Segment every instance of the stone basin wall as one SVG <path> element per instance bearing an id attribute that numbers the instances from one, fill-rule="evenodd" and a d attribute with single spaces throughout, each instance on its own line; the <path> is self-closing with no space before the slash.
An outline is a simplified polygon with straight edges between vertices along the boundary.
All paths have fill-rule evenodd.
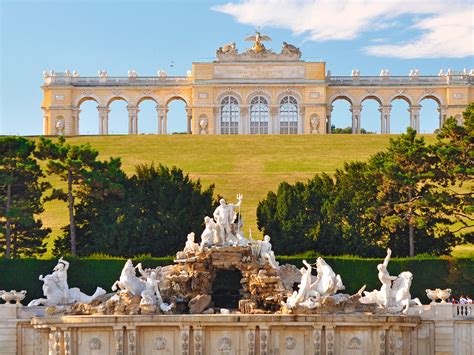
<path id="1" fill-rule="evenodd" d="M 236 314 L 224 315 L 118 315 L 40 317 L 33 314 L 44 314 L 44 307 L 33 308 L 11 305 L 0 305 L 0 354 L 55 354 L 59 355 L 80 354 L 181 354 L 185 355 L 212 354 L 247 354 L 251 355 L 304 354 L 336 355 L 355 354 L 419 354 L 453 354 L 466 355 L 473 354 L 474 344 L 474 320 L 471 307 L 460 314 L 455 304 L 435 304 L 412 310 L 410 316 L 369 314 L 263 315 Z"/>

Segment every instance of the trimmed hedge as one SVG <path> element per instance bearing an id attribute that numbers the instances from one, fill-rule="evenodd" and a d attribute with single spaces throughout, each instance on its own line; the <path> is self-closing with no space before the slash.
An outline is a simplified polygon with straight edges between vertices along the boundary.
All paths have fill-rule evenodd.
<path id="1" fill-rule="evenodd" d="M 392 258 L 388 268 L 391 275 L 396 275 L 403 271 L 409 271 L 413 273 L 414 277 L 411 291 L 412 297 L 419 297 L 424 304 L 428 302 L 425 292 L 425 288 L 451 288 L 454 295 L 466 294 L 474 296 L 474 258 Z M 78 287 L 84 292 L 91 295 L 97 286 L 104 288 L 107 292 L 111 292 L 110 286 L 119 278 L 121 270 L 126 259 L 116 258 L 79 258 L 65 257 L 71 264 L 68 274 L 68 282 L 70 287 Z M 25 304 L 32 299 L 42 297 L 42 282 L 37 279 L 40 274 L 50 274 L 58 259 L 45 260 L 39 259 L 16 259 L 8 260 L 2 259 L 0 263 L 0 290 L 28 290 Z M 368 291 L 380 288 L 380 283 L 377 277 L 377 264 L 381 263 L 383 259 L 367 259 L 352 257 L 323 257 L 336 273 L 340 274 L 346 287 L 346 292 L 352 294 L 356 292 L 365 284 Z M 173 257 L 159 258 L 144 257 L 133 260 L 134 264 L 141 262 L 145 268 L 168 265 L 173 263 Z M 280 264 L 290 263 L 296 265 L 299 269 L 302 265 L 302 256 L 282 256 L 277 258 Z M 307 257 L 308 262 L 314 262 L 315 257 Z"/>

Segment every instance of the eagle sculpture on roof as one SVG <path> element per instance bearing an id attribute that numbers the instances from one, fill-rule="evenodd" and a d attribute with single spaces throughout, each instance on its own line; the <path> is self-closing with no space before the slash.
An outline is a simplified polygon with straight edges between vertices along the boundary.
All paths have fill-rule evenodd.
<path id="1" fill-rule="evenodd" d="M 271 37 L 264 35 L 262 36 L 259 31 L 256 31 L 254 35 L 249 36 L 245 38 L 245 41 L 255 42 L 254 43 L 253 47 L 249 50 L 259 53 L 265 51 L 265 46 L 261 43 L 264 41 L 271 41 Z"/>

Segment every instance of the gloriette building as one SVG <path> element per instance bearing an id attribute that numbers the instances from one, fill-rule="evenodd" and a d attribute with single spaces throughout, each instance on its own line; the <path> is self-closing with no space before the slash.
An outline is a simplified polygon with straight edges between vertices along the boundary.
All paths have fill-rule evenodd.
<path id="1" fill-rule="evenodd" d="M 353 70 L 352 76 L 332 76 L 326 69 L 325 62 L 308 62 L 301 59 L 301 51 L 294 46 L 284 42 L 280 53 L 267 49 L 262 42 L 271 39 L 258 33 L 245 39 L 253 42 L 253 47 L 240 54 L 234 42 L 218 48 L 214 62 L 192 63 L 192 69 L 187 76 L 167 76 L 165 72 L 159 71 L 156 76 L 139 76 L 131 69 L 126 77 L 109 77 L 106 71 L 99 71 L 98 77 L 82 77 L 76 72 L 44 72 L 43 98 L 44 124 L 43 134 L 48 135 L 80 135 L 80 121 L 81 104 L 89 99 L 97 102 L 99 134 L 108 134 L 109 106 L 115 99 L 127 102 L 129 134 L 138 134 L 139 106 L 144 99 L 156 102 L 156 122 L 158 134 L 167 134 L 167 120 L 168 104 L 174 100 L 182 100 L 186 105 L 188 133 L 195 134 L 330 134 L 332 103 L 339 99 L 347 100 L 352 108 L 352 133 L 360 133 L 361 123 L 361 111 L 364 100 L 373 98 L 379 103 L 381 133 L 390 133 L 390 122 L 391 102 L 396 99 L 403 99 L 409 104 L 410 126 L 419 131 L 421 101 L 428 98 L 435 100 L 438 105 L 440 126 L 449 115 L 462 120 L 461 113 L 470 102 L 474 102 L 474 70 L 461 72 L 441 72 L 436 76 L 420 76 L 418 70 L 412 70 L 408 76 L 391 76 L 388 70 L 382 70 L 379 76 L 361 76 L 358 70 Z"/>

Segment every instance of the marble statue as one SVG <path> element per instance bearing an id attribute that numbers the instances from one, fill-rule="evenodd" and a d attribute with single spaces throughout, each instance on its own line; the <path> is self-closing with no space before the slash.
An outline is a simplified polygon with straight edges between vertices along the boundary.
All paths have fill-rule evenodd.
<path id="1" fill-rule="evenodd" d="M 216 52 L 217 55 L 222 54 L 227 54 L 225 53 L 233 54 L 237 54 L 236 43 L 234 42 L 232 42 L 230 43 L 218 48 Z"/>
<path id="2" fill-rule="evenodd" d="M 316 265 L 317 275 L 316 281 L 311 285 L 311 289 L 319 293 L 320 296 L 323 297 L 333 295 L 337 293 L 337 291 L 346 289 L 342 282 L 340 275 L 336 275 L 336 274 L 323 258 L 318 257 L 316 261 Z"/>
<path id="3" fill-rule="evenodd" d="M 65 123 L 63 119 L 58 119 L 56 123 L 56 134 L 59 135 L 64 135 L 64 133 Z"/>
<path id="4" fill-rule="evenodd" d="M 319 117 L 320 116 L 314 115 L 312 117 L 311 115 L 310 123 L 311 129 L 311 133 L 315 134 L 319 133 L 320 120 Z"/>
<path id="5" fill-rule="evenodd" d="M 387 254 L 382 264 L 377 265 L 378 273 L 378 277 L 382 285 L 379 294 L 379 303 L 385 307 L 387 307 L 389 303 L 390 297 L 390 292 L 393 281 L 397 279 L 397 277 L 389 275 L 387 268 L 391 255 L 391 250 L 389 247 L 387 250 Z"/>
<path id="6" fill-rule="evenodd" d="M 413 275 L 411 272 L 405 271 L 400 273 L 396 280 L 394 280 L 392 287 L 393 294 L 394 300 L 396 306 L 402 306 L 402 313 L 407 314 L 410 305 L 414 305 L 423 306 L 418 298 L 411 299 L 410 288 L 412 283 Z"/>
<path id="7" fill-rule="evenodd" d="M 293 292 L 293 293 L 284 304 L 287 308 L 292 309 L 299 305 L 310 309 L 315 308 L 318 304 L 320 297 L 319 293 L 311 288 L 312 284 L 312 266 L 305 260 L 303 260 L 303 264 L 307 267 L 300 268 L 301 276 L 301 280 L 299 286 L 298 285 L 299 290 Z"/>
<path id="8" fill-rule="evenodd" d="M 204 118 L 199 121 L 200 130 L 200 134 L 207 134 L 208 120 L 207 118 Z"/>
<path id="9" fill-rule="evenodd" d="M 157 304 L 160 305 L 163 301 L 159 290 L 158 283 L 157 275 L 156 271 L 146 272 L 143 268 L 141 262 L 136 266 L 141 276 L 146 280 L 144 289 L 141 293 L 142 298 L 140 304 L 151 305 Z"/>
<path id="10" fill-rule="evenodd" d="M 53 273 L 45 276 L 41 275 L 39 276 L 39 280 L 43 281 L 43 293 L 46 298 L 42 298 L 33 300 L 27 306 L 37 306 L 42 305 L 49 306 L 53 306 L 78 302 L 85 303 L 90 303 L 93 299 L 106 293 L 102 288 L 97 287 L 95 292 L 91 297 L 81 292 L 79 288 L 69 288 L 67 281 L 67 273 L 69 266 L 69 262 L 60 257 L 57 265 L 53 268 Z"/>
<path id="11" fill-rule="evenodd" d="M 216 231 L 217 226 L 214 220 L 208 216 L 204 217 L 205 228 L 203 232 L 202 231 L 201 238 L 200 248 L 201 252 L 205 247 L 211 247 L 214 243 L 214 242 L 217 237 L 217 229 Z"/>
<path id="12" fill-rule="evenodd" d="M 194 254 L 200 251 L 200 247 L 199 244 L 195 243 L 195 234 L 196 233 L 192 232 L 187 235 L 187 240 L 184 248 L 183 251 L 186 254 Z"/>
<path id="13" fill-rule="evenodd" d="M 369 292 L 365 291 L 364 296 L 360 298 L 360 302 L 365 304 L 372 303 L 378 304 L 380 307 L 397 310 L 399 309 L 406 314 L 410 305 L 416 304 L 421 306 L 421 303 L 418 298 L 412 299 L 411 300 L 410 289 L 413 277 L 412 273 L 407 271 L 400 273 L 398 277 L 390 276 L 387 270 L 387 268 L 391 255 L 391 250 L 387 248 L 387 254 L 382 264 L 377 265 L 378 273 L 378 277 L 382 285 L 380 290 L 376 290 Z"/>
<path id="14" fill-rule="evenodd" d="M 130 259 L 126 261 L 126 262 L 122 270 L 119 280 L 114 283 L 111 288 L 113 292 L 118 289 L 127 291 L 135 295 L 140 295 L 143 290 L 144 290 L 145 286 L 145 281 L 136 276 L 135 267 Z"/>
<path id="15" fill-rule="evenodd" d="M 279 265 L 275 258 L 275 255 L 272 249 L 272 246 L 270 242 L 270 236 L 266 235 L 265 235 L 263 240 L 259 241 L 258 240 L 259 250 L 258 255 L 259 259 L 269 263 L 273 268 L 278 270 L 279 269 Z"/>
<path id="16" fill-rule="evenodd" d="M 261 35 L 260 32 L 256 31 L 254 35 L 246 37 L 245 41 L 255 42 L 254 43 L 253 47 L 249 50 L 256 53 L 260 53 L 265 51 L 266 49 L 262 42 L 265 41 L 271 41 L 270 37 L 265 35 Z"/>
<path id="17" fill-rule="evenodd" d="M 231 237 L 232 233 L 232 224 L 234 221 L 234 212 L 235 208 L 240 207 L 242 202 L 243 197 L 240 193 L 237 197 L 238 202 L 235 204 L 227 204 L 224 198 L 219 201 L 220 204 L 215 210 L 213 214 L 214 219 L 216 223 L 217 229 L 217 239 L 214 243 L 223 245 L 226 244 Z"/>
<path id="18" fill-rule="evenodd" d="M 301 56 L 301 52 L 300 49 L 293 45 L 286 42 L 283 42 L 282 47 L 282 54 L 296 55 L 299 57 Z"/>

